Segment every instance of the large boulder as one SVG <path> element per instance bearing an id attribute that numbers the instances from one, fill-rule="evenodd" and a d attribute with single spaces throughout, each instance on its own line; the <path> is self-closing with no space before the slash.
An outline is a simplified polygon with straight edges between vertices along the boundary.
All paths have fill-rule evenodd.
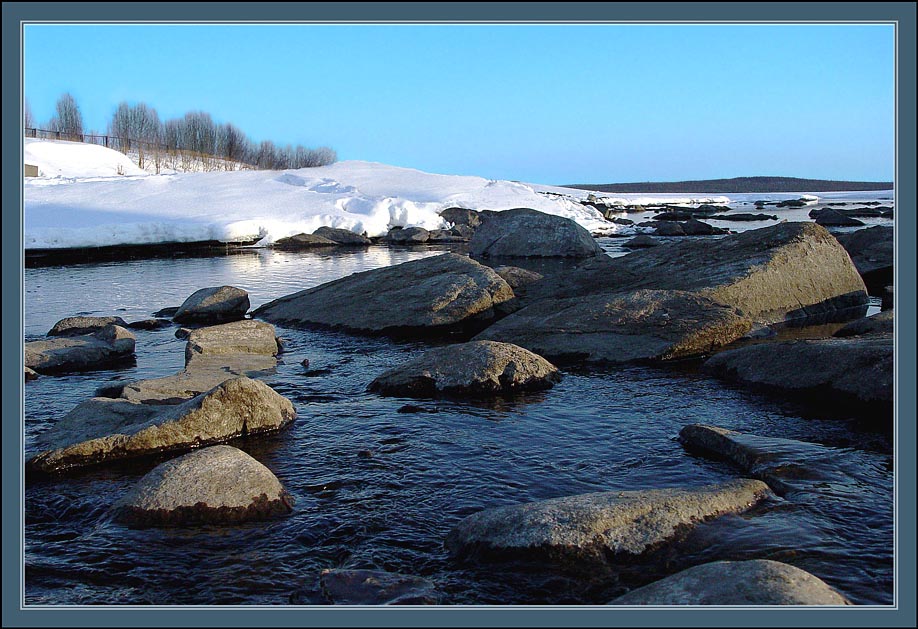
<path id="1" fill-rule="evenodd" d="M 849 601 L 819 578 L 803 570 L 781 562 L 760 559 L 745 561 L 721 561 L 696 566 L 632 591 L 612 601 L 610 605 L 732 605 L 739 606 L 774 605 L 851 605 Z"/>
<path id="2" fill-rule="evenodd" d="M 329 247 L 334 247 L 340 244 L 325 237 L 313 234 L 300 233 L 292 236 L 278 239 L 273 243 L 273 247 L 277 249 L 290 250 L 296 250 Z"/>
<path id="3" fill-rule="evenodd" d="M 824 228 L 809 222 L 779 224 L 713 240 L 686 240 L 638 251 L 616 258 L 601 256 L 584 262 L 576 269 L 559 273 L 530 288 L 526 301 L 611 293 L 644 288 L 692 291 L 741 310 L 756 323 L 767 324 L 791 319 L 833 315 L 858 307 L 865 308 L 868 299 L 863 282 L 848 255 L 835 238 Z"/>
<path id="4" fill-rule="evenodd" d="M 760 343 L 722 352 L 709 359 L 704 365 L 704 371 L 717 377 L 747 385 L 817 399 L 823 404 L 857 402 L 879 410 L 891 409 L 893 398 L 893 338 L 889 335 Z M 881 413 L 887 420 L 891 420 L 891 414 Z M 854 411 L 858 405 L 850 404 L 849 410 Z"/>
<path id="5" fill-rule="evenodd" d="M 742 479 L 721 484 L 689 489 L 661 489 L 638 491 L 607 491 L 488 509 L 469 516 L 458 523 L 447 536 L 446 545 L 452 554 L 467 558 L 481 558 L 517 556 L 534 560 L 547 558 L 560 563 L 589 561 L 617 563 L 644 553 L 676 538 L 679 533 L 702 521 L 729 513 L 742 512 L 768 495 L 768 487 L 762 481 Z"/>
<path id="6" fill-rule="evenodd" d="M 125 328 L 129 327 L 127 323 L 120 317 L 114 316 L 102 317 L 77 316 L 65 318 L 57 322 L 47 334 L 50 336 L 78 336 L 92 334 L 100 331 L 104 328 L 110 325 L 115 325 Z"/>
<path id="7" fill-rule="evenodd" d="M 385 395 L 409 397 L 432 397 L 440 395 L 460 395 L 487 396 L 522 391 L 548 389 L 562 378 L 557 368 L 543 358 L 527 350 L 512 344 L 489 341 L 476 341 L 467 343 L 436 348 L 398 367 L 393 368 L 379 376 L 369 386 L 367 390 Z"/>
<path id="8" fill-rule="evenodd" d="M 488 218 L 476 231 L 470 241 L 470 252 L 472 257 L 485 258 L 510 257 L 558 257 L 581 258 L 601 255 L 603 251 L 587 230 L 572 220 L 526 208 L 518 208 L 496 213 Z"/>
<path id="9" fill-rule="evenodd" d="M 195 292 L 185 300 L 173 317 L 173 321 L 180 323 L 219 323 L 238 320 L 244 317 L 250 306 L 248 292 L 233 286 L 221 286 L 201 289 Z"/>
<path id="10" fill-rule="evenodd" d="M 320 573 L 320 583 L 323 594 L 330 603 L 340 605 L 436 605 L 439 601 L 439 595 L 431 581 L 416 576 L 373 570 L 326 569 Z"/>
<path id="11" fill-rule="evenodd" d="M 129 330 L 116 325 L 107 325 L 91 334 L 80 336 L 62 336 L 50 339 L 24 343 L 24 366 L 42 374 L 47 374 L 100 369 L 117 366 L 132 358 L 135 350 L 135 337 Z"/>
<path id="12" fill-rule="evenodd" d="M 492 270 L 464 256 L 448 253 L 388 267 L 358 273 L 275 300 L 258 308 L 253 315 L 278 323 L 324 326 L 371 334 L 411 335 L 450 332 L 465 326 L 479 327 L 493 318 L 495 307 L 513 298 L 513 291 L 507 283 Z"/>
<path id="13" fill-rule="evenodd" d="M 361 234 L 358 234 L 346 229 L 323 226 L 314 231 L 313 235 L 327 239 L 340 245 L 355 246 L 364 246 L 372 244 L 369 238 Z"/>
<path id="14" fill-rule="evenodd" d="M 669 360 L 706 354 L 745 335 L 752 327 L 752 322 L 734 307 L 726 306 L 706 297 L 683 291 L 639 290 L 625 293 L 588 295 L 581 297 L 539 301 L 512 314 L 484 330 L 477 338 L 513 343 L 549 358 L 558 360 L 617 363 Z"/>
<path id="15" fill-rule="evenodd" d="M 149 405 L 122 399 L 94 398 L 80 404 L 42 435 L 40 441 L 43 450 L 27 462 L 29 471 L 49 473 L 111 461 L 167 452 L 179 452 L 240 437 L 279 430 L 294 419 L 295 413 L 292 403 L 261 382 L 241 377 L 224 382 L 207 392 L 180 404 L 172 405 Z"/>
<path id="16" fill-rule="evenodd" d="M 233 523 L 264 519 L 287 514 L 292 510 L 293 500 L 273 473 L 269 469 L 241 450 L 227 445 L 218 445 L 199 450 L 161 464 L 145 475 L 130 492 L 115 504 L 116 518 L 130 526 L 179 526 L 214 523 Z"/>
<path id="17" fill-rule="evenodd" d="M 838 240 L 850 256 L 857 270 L 863 278 L 869 293 L 876 296 L 882 296 L 885 287 L 893 284 L 894 246 L 894 228 L 887 226 L 877 226 L 837 235 Z"/>

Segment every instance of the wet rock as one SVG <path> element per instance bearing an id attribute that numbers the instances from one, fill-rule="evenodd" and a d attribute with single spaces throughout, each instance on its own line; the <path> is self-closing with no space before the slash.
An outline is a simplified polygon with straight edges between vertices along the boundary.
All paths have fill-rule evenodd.
<path id="1" fill-rule="evenodd" d="M 610 605 L 732 605 L 743 606 L 766 605 L 851 605 L 849 601 L 819 578 L 801 569 L 779 562 L 768 560 L 751 560 L 747 561 L 721 561 L 696 566 L 632 591 L 612 601 Z"/>
<path id="2" fill-rule="evenodd" d="M 530 287 L 523 305 L 544 299 L 571 298 L 592 294 L 606 294 L 644 288 L 692 291 L 741 310 L 756 323 L 765 324 L 810 317 L 836 315 L 841 311 L 866 307 L 868 299 L 863 283 L 846 252 L 826 229 L 810 222 L 788 222 L 724 237 L 716 240 L 686 240 L 637 251 L 614 259 L 603 256 L 583 262 L 578 269 L 557 273 Z"/>
<path id="3" fill-rule="evenodd" d="M 216 287 L 200 289 L 187 298 L 173 317 L 173 321 L 179 323 L 220 323 L 243 319 L 250 306 L 248 293 L 241 289 L 231 286 Z"/>
<path id="4" fill-rule="evenodd" d="M 805 396 L 818 400 L 840 403 L 849 400 L 883 411 L 879 416 L 890 419 L 892 415 L 885 412 L 892 405 L 893 387 L 893 344 L 891 336 L 867 336 L 863 337 L 775 342 L 747 346 L 718 353 L 705 363 L 704 370 L 714 376 L 746 385 Z M 857 406 L 851 405 L 850 410 L 854 411 Z"/>
<path id="5" fill-rule="evenodd" d="M 81 336 L 95 333 L 110 325 L 115 325 L 125 328 L 129 325 L 120 317 L 115 316 L 103 317 L 97 317 L 77 316 L 63 319 L 57 322 L 47 334 L 50 336 Z"/>
<path id="6" fill-rule="evenodd" d="M 292 510 L 293 500 L 276 477 L 269 469 L 241 450 L 227 445 L 218 445 L 199 450 L 161 464 L 144 476 L 131 491 L 115 505 L 116 519 L 131 526 L 178 526 L 233 523 L 266 519 L 287 514 Z"/>
<path id="7" fill-rule="evenodd" d="M 328 238 L 318 235 L 312 234 L 300 233 L 289 237 L 281 238 L 274 242 L 273 247 L 277 249 L 288 250 L 294 250 L 318 248 L 339 246 L 338 243 Z"/>
<path id="8" fill-rule="evenodd" d="M 477 327 L 493 319 L 495 307 L 513 298 L 513 291 L 507 283 L 492 270 L 464 256 L 448 253 L 442 255 L 359 273 L 275 300 L 257 309 L 254 314 L 269 321 L 305 325 L 318 325 L 365 333 L 379 333 L 400 336 L 449 332 L 465 326 Z"/>
<path id="9" fill-rule="evenodd" d="M 186 367 L 195 357 L 208 356 L 224 356 L 242 354 L 252 354 L 268 356 L 276 356 L 279 350 L 274 327 L 264 322 L 252 320 L 244 320 L 197 329 L 190 332 L 185 351 Z"/>
<path id="10" fill-rule="evenodd" d="M 863 222 L 857 219 L 847 216 L 836 210 L 827 208 L 819 213 L 815 220 L 816 224 L 824 226 L 833 226 L 837 227 L 846 226 L 864 226 Z"/>
<path id="11" fill-rule="evenodd" d="M 559 257 L 580 258 L 601 255 L 602 250 L 587 230 L 570 219 L 547 214 L 525 207 L 495 213 L 476 230 L 470 242 L 471 257 L 485 258 L 508 257 Z"/>
<path id="12" fill-rule="evenodd" d="M 551 388 L 562 377 L 556 367 L 538 355 L 512 344 L 487 341 L 477 341 L 433 349 L 419 357 L 380 375 L 367 387 L 369 391 L 391 396 L 412 397 L 433 397 L 441 395 L 457 395 L 486 396 Z"/>
<path id="13" fill-rule="evenodd" d="M 736 213 L 732 214 L 725 214 L 713 215 L 708 218 L 712 220 L 735 221 L 748 222 L 770 220 L 778 220 L 778 216 L 765 214 L 761 213 L 757 214 L 749 213 Z"/>
<path id="14" fill-rule="evenodd" d="M 133 322 L 126 324 L 128 328 L 137 330 L 152 331 L 162 329 L 172 325 L 172 321 L 169 319 L 164 319 L 155 318 L 151 319 L 146 319 Z"/>
<path id="15" fill-rule="evenodd" d="M 624 243 L 622 247 L 631 248 L 643 248 L 659 246 L 661 243 L 657 240 L 649 235 L 641 234 Z"/>
<path id="16" fill-rule="evenodd" d="M 40 376 L 36 371 L 26 366 L 24 368 L 24 381 L 31 381 L 36 379 Z"/>
<path id="17" fill-rule="evenodd" d="M 48 374 L 99 369 L 116 366 L 124 363 L 133 357 L 135 346 L 135 337 L 127 330 L 117 325 L 108 325 L 92 334 L 81 336 L 63 336 L 50 339 L 24 343 L 24 366 L 42 374 Z"/>
<path id="18" fill-rule="evenodd" d="M 363 246 L 371 244 L 370 239 L 363 235 L 355 233 L 346 229 L 334 228 L 323 226 L 314 231 L 313 235 L 322 237 L 332 241 L 340 245 L 357 246 Z"/>
<path id="19" fill-rule="evenodd" d="M 655 226 L 655 235 L 660 236 L 684 236 L 685 232 L 681 224 L 676 222 L 665 222 Z"/>
<path id="20" fill-rule="evenodd" d="M 547 558 L 560 563 L 606 562 L 615 563 L 624 562 L 673 540 L 683 531 L 702 521 L 726 514 L 744 511 L 771 493 L 762 481 L 741 479 L 721 484 L 689 489 L 677 488 L 636 491 L 610 491 L 558 498 L 533 503 L 492 508 L 474 514 L 459 522 L 447 536 L 446 545 L 452 554 L 465 558 L 482 558 L 520 556 L 534 560 Z"/>
<path id="21" fill-rule="evenodd" d="M 228 380 L 200 395 L 177 405 L 158 405 L 144 404 L 124 399 L 93 398 L 77 406 L 41 436 L 42 451 L 27 462 L 28 471 L 50 473 L 112 461 L 166 452 L 180 452 L 201 446 L 224 442 L 234 438 L 279 430 L 294 419 L 295 411 L 292 404 L 263 383 L 243 377 Z"/>
<path id="22" fill-rule="evenodd" d="M 580 297 L 541 301 L 519 310 L 489 327 L 475 338 L 494 340 L 517 344 L 552 360 L 620 363 L 639 361 L 659 361 L 702 355 L 741 337 L 751 329 L 753 323 L 736 309 L 692 293 L 681 291 L 640 290 L 616 294 L 596 294 Z"/>
<path id="23" fill-rule="evenodd" d="M 463 226 L 468 227 L 474 230 L 482 223 L 482 219 L 478 212 L 474 210 L 464 208 L 455 207 L 442 210 L 439 214 L 446 221 L 456 226 Z"/>
<path id="24" fill-rule="evenodd" d="M 362 570 L 326 569 L 320 573 L 320 582 L 323 593 L 330 603 L 341 605 L 436 605 L 439 601 L 439 595 L 433 583 L 428 580 L 416 576 L 372 570 Z"/>
<path id="25" fill-rule="evenodd" d="M 853 321 L 835 332 L 834 337 L 844 337 L 881 334 L 882 335 L 892 335 L 894 331 L 894 313 L 891 309 L 872 316 Z"/>
<path id="26" fill-rule="evenodd" d="M 419 244 L 426 243 L 430 238 L 430 231 L 421 227 L 407 227 L 405 228 L 394 228 L 389 231 L 386 238 L 390 243 L 411 244 Z"/>
<path id="27" fill-rule="evenodd" d="M 837 239 L 848 253 L 856 268 L 863 278 L 870 295 L 881 296 L 885 287 L 893 283 L 894 249 L 893 237 L 894 231 L 892 227 L 884 226 L 877 226 L 837 235 Z"/>

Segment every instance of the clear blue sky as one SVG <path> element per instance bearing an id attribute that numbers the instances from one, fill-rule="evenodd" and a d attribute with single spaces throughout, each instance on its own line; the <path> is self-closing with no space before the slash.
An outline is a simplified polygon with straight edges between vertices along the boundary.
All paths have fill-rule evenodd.
<path id="1" fill-rule="evenodd" d="M 763 175 L 862 180 L 892 180 L 894 168 L 894 30 L 890 25 L 427 25 L 423 26 L 357 25 L 28 25 L 25 30 L 24 93 L 39 124 L 50 119 L 57 96 L 69 90 L 81 106 L 85 128 L 103 131 L 119 101 L 147 102 L 165 119 L 194 109 L 209 112 L 216 121 L 235 123 L 254 139 L 335 148 L 340 159 L 370 160 L 436 172 L 545 183 L 657 181 Z"/>

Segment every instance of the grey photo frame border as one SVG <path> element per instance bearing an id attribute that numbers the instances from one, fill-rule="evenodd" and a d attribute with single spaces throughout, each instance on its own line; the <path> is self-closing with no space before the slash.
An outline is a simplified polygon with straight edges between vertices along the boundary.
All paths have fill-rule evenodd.
<path id="1" fill-rule="evenodd" d="M 507 3 L 295 3 L 230 3 L 219 5 L 196 3 L 3 3 L 2 7 L 3 89 L 2 120 L 4 132 L 2 229 L 3 289 L 3 506 L 2 537 L 3 563 L 2 620 L 4 626 L 157 626 L 181 624 L 204 626 L 586 626 L 794 626 L 915 626 L 915 599 L 898 594 L 915 591 L 915 389 L 899 383 L 915 383 L 915 273 L 916 243 L 915 214 L 916 130 L 915 5 L 911 3 L 534 3 L 523 5 Z M 23 401 L 22 360 L 22 173 L 20 121 L 22 21 L 85 22 L 361 22 L 365 23 L 444 22 L 638 22 L 659 23 L 704 22 L 882 22 L 895 24 L 897 43 L 897 119 L 896 204 L 907 209 L 896 217 L 897 399 L 896 403 L 897 563 L 896 606 L 851 608 L 629 608 L 496 606 L 419 608 L 185 607 L 64 607 L 57 609 L 23 607 L 21 422 Z"/>

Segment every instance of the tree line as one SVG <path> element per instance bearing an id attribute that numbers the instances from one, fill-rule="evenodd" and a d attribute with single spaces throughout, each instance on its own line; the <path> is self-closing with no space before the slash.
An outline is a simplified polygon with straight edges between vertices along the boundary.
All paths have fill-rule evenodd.
<path id="1" fill-rule="evenodd" d="M 164 167 L 180 170 L 232 170 L 243 168 L 272 170 L 322 166 L 334 163 L 337 159 L 335 151 L 327 146 L 314 149 L 298 145 L 279 146 L 270 141 L 255 142 L 233 123 L 216 123 L 208 112 L 192 111 L 179 118 L 161 120 L 156 110 L 145 103 L 122 102 L 117 106 L 107 127 L 107 133 L 110 147 L 133 156 L 141 169 L 152 164 L 157 172 Z M 54 114 L 43 128 L 61 135 L 62 139 L 84 140 L 86 135 L 97 135 L 84 133 L 82 114 L 73 96 L 68 93 L 61 96 L 56 103 Z M 23 121 L 25 128 L 35 128 L 35 122 L 27 100 L 24 105 Z"/>

